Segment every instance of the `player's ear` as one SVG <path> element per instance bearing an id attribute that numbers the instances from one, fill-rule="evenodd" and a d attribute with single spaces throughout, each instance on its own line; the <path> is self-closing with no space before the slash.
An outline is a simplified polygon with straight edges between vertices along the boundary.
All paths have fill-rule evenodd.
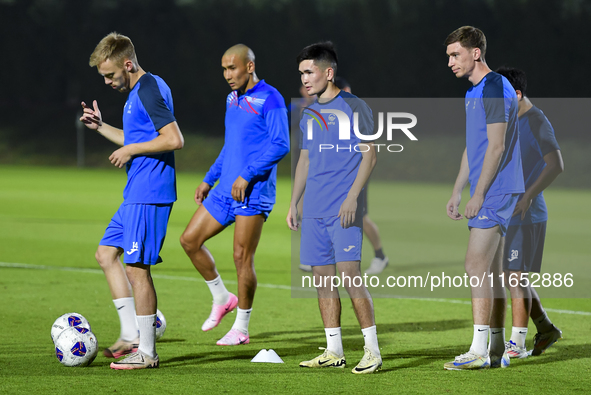
<path id="1" fill-rule="evenodd" d="M 255 65 L 254 62 L 250 61 L 247 64 L 247 69 L 248 73 L 253 73 L 255 69 Z"/>
<path id="2" fill-rule="evenodd" d="M 478 48 L 474 48 L 473 51 L 473 57 L 475 61 L 480 61 L 481 59 L 481 50 Z"/>
<path id="3" fill-rule="evenodd" d="M 520 90 L 516 90 L 516 94 L 519 102 L 520 101 L 523 99 L 523 95 L 521 91 Z"/>
<path id="4" fill-rule="evenodd" d="M 124 61 L 124 69 L 129 72 L 131 72 L 133 70 L 134 66 L 132 61 L 128 59 Z"/>
<path id="5" fill-rule="evenodd" d="M 326 70 L 326 72 L 327 80 L 332 81 L 333 81 L 335 76 L 334 69 L 332 67 L 328 67 Z"/>

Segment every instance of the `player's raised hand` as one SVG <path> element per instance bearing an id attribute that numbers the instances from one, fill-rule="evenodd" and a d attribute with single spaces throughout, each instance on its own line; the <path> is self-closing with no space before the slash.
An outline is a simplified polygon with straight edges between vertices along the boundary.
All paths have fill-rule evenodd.
<path id="1" fill-rule="evenodd" d="M 338 217 L 340 217 L 340 221 L 342 228 L 348 228 L 353 224 L 355 220 L 355 216 L 357 208 L 357 199 L 347 196 L 347 197 L 340 207 Z"/>
<path id="2" fill-rule="evenodd" d="M 475 194 L 468 202 L 466 206 L 464 216 L 468 219 L 470 219 L 476 217 L 481 208 L 484 201 L 484 198 L 480 196 Z"/>
<path id="3" fill-rule="evenodd" d="M 240 176 L 239 176 L 233 184 L 231 193 L 234 200 L 238 202 L 243 202 L 245 198 L 245 191 L 249 184 L 250 183 Z"/>
<path id="4" fill-rule="evenodd" d="M 202 182 L 197 188 L 195 192 L 194 201 L 195 199 L 196 204 L 201 205 L 202 203 L 207 197 L 211 188 L 211 186 L 205 182 Z"/>
<path id="5" fill-rule="evenodd" d="M 132 158 L 133 154 L 131 153 L 131 149 L 129 145 L 120 148 L 112 153 L 109 158 L 112 164 L 117 167 L 121 168 Z"/>
<path id="6" fill-rule="evenodd" d="M 522 197 L 517 203 L 515 207 L 514 211 L 512 215 L 513 216 L 520 214 L 521 214 L 521 220 L 523 220 L 532 203 L 532 199 L 526 198 L 527 197 Z"/>
<path id="7" fill-rule="evenodd" d="M 452 219 L 453 220 L 462 220 L 463 216 L 459 213 L 459 205 L 461 201 L 461 194 L 459 194 L 459 195 L 451 197 L 446 206 L 447 213 L 448 217 Z"/>
<path id="8" fill-rule="evenodd" d="M 97 130 L 102 124 L 102 117 L 96 99 L 93 102 L 93 108 L 89 107 L 85 102 L 81 102 L 83 110 L 83 114 L 80 120 L 83 123 L 89 128 L 93 130 Z"/>
<path id="9" fill-rule="evenodd" d="M 293 206 L 291 204 L 287 215 L 286 221 L 289 228 L 294 231 L 297 231 L 300 225 L 300 224 L 298 220 L 298 213 L 297 206 Z"/>

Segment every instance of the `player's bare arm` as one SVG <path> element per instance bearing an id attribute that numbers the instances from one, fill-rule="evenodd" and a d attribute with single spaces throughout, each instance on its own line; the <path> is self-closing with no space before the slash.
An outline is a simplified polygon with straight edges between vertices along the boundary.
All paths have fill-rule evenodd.
<path id="1" fill-rule="evenodd" d="M 302 149 L 300 152 L 300 156 L 296 168 L 292 197 L 290 204 L 290 206 L 286 220 L 288 227 L 295 232 L 299 227 L 298 214 L 297 205 L 303 194 L 305 189 L 306 181 L 308 175 L 309 163 L 309 153 L 307 149 Z"/>
<path id="2" fill-rule="evenodd" d="M 158 129 L 159 136 L 152 140 L 147 142 L 126 145 L 112 153 L 109 159 L 112 164 L 120 168 L 123 167 L 134 155 L 151 154 L 165 152 L 181 149 L 184 144 L 184 139 L 176 121 L 174 121 L 166 125 L 159 130 Z"/>
<path id="3" fill-rule="evenodd" d="M 513 216 L 521 214 L 521 219 L 523 220 L 532 203 L 532 199 L 549 186 L 555 180 L 558 175 L 564 171 L 564 165 L 562 156 L 560 150 L 555 150 L 543 156 L 546 166 L 534 182 L 525 192 L 521 199 L 517 203 L 513 213 Z"/>
<path id="4" fill-rule="evenodd" d="M 83 114 L 80 120 L 83 123 L 90 129 L 96 131 L 112 142 L 120 146 L 124 146 L 124 133 L 122 129 L 119 129 L 107 124 L 102 121 L 102 117 L 96 100 L 94 100 L 92 109 L 84 102 L 81 103 L 83 110 Z"/>
<path id="5" fill-rule="evenodd" d="M 355 215 L 357 208 L 357 199 L 361 191 L 366 184 L 377 162 L 377 158 L 374 145 L 373 144 L 358 144 L 361 146 L 366 146 L 370 149 L 362 153 L 362 158 L 357 175 L 353 184 L 339 210 L 339 215 L 342 228 L 347 228 L 352 225 L 355 220 Z"/>
<path id="6" fill-rule="evenodd" d="M 454 220 L 462 220 L 463 218 L 459 211 L 459 207 L 462 197 L 462 193 L 468 182 L 469 178 L 469 166 L 467 156 L 467 151 L 466 147 L 463 153 L 459 172 L 455 182 L 451 197 L 447 204 L 446 209 L 448 217 Z"/>
<path id="7" fill-rule="evenodd" d="M 490 186 L 493 179 L 497 172 L 500 161 L 505 148 L 505 138 L 507 127 L 507 123 L 496 123 L 487 125 L 487 130 L 488 146 L 485 154 L 481 173 L 472 198 L 467 203 L 464 214 L 466 218 L 470 219 L 475 217 L 478 213 L 484 201 L 485 196 Z"/>

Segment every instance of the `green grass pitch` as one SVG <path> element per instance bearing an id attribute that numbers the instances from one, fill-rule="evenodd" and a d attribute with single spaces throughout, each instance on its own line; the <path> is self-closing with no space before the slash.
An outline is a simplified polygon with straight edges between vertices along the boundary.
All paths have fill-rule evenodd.
<path id="1" fill-rule="evenodd" d="M 292 269 L 290 234 L 284 221 L 289 201 L 289 179 L 278 180 L 278 202 L 265 227 L 256 258 L 259 285 L 250 326 L 251 344 L 225 348 L 214 344 L 232 325 L 235 315 L 229 315 L 218 328 L 206 333 L 199 330 L 211 307 L 211 297 L 206 286 L 181 249 L 178 238 L 196 208 L 191 197 L 203 174 L 181 173 L 178 178 L 179 199 L 174 208 L 162 256 L 165 262 L 153 269 L 160 307 L 168 322 L 167 332 L 157 346 L 161 361 L 160 370 L 112 371 L 101 353 L 88 368 L 65 368 L 57 361 L 50 337 L 51 324 L 60 314 L 75 311 L 84 315 L 90 322 L 102 350 L 118 337 L 119 324 L 106 282 L 94 259 L 95 248 L 108 222 L 120 203 L 125 179 L 124 171 L 2 166 L 0 170 L 0 290 L 2 326 L 0 330 L 0 393 L 359 393 L 584 393 L 591 387 L 591 314 L 589 270 L 591 223 L 591 191 L 550 189 L 546 194 L 550 212 L 544 268 L 561 274 L 573 269 L 575 283 L 584 285 L 577 295 L 588 298 L 557 298 L 544 300 L 551 318 L 563 331 L 565 337 L 541 357 L 513 361 L 508 369 L 465 372 L 443 371 L 443 363 L 468 350 L 471 341 L 472 323 L 467 289 L 459 298 L 405 299 L 378 296 L 374 299 L 378 332 L 384 365 L 379 373 L 360 377 L 349 372 L 363 355 L 363 339 L 348 299 L 343 301 L 342 327 L 347 369 L 301 369 L 297 363 L 320 354 L 318 347 L 326 344 L 316 299 L 291 297 L 292 271 L 297 283 L 302 273 Z M 448 272 L 461 273 L 468 235 L 465 222 L 459 224 L 447 219 L 444 211 L 452 185 L 373 182 L 370 187 L 370 215 L 380 227 L 385 250 L 392 262 L 385 275 L 403 275 Z M 230 291 L 237 289 L 232 259 L 232 227 L 207 244 Z M 262 348 L 276 350 L 285 364 L 256 364 L 249 361 Z M 361 266 L 367 266 L 372 254 L 367 247 Z M 381 296 L 397 294 L 400 290 L 379 290 Z M 530 323 L 529 348 L 536 328 Z"/>

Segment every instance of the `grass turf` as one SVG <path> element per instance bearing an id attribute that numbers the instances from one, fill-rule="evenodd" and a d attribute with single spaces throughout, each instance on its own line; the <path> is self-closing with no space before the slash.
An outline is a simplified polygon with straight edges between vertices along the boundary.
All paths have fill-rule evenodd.
<path id="1" fill-rule="evenodd" d="M 265 227 L 256 258 L 259 285 L 250 328 L 251 344 L 237 347 L 219 347 L 214 344 L 231 326 L 235 315 L 228 316 L 215 330 L 204 333 L 199 328 L 210 311 L 211 295 L 177 242 L 195 207 L 191 196 L 202 175 L 183 173 L 178 176 L 179 198 L 171 217 L 168 235 L 162 254 L 165 262 L 153 269 L 160 307 L 169 322 L 166 333 L 158 345 L 162 368 L 155 370 L 112 372 L 102 354 L 88 368 L 65 368 L 56 360 L 50 336 L 51 323 L 62 313 L 77 311 L 89 320 L 102 350 L 118 337 L 119 326 L 108 288 L 93 256 L 106 225 L 120 203 L 125 179 L 124 171 L 0 166 L 0 263 L 0 296 L 4 326 L 0 332 L 0 392 L 77 393 L 83 392 L 256 393 L 391 393 L 586 392 L 591 384 L 591 347 L 588 337 L 591 321 L 591 303 L 585 298 L 545 299 L 544 304 L 554 322 L 564 331 L 564 338 L 540 357 L 513 361 L 509 369 L 467 372 L 444 372 L 441 364 L 468 350 L 472 332 L 470 307 L 467 299 L 416 299 L 374 298 L 376 318 L 384 367 L 378 374 L 360 377 L 349 372 L 363 355 L 363 340 L 350 303 L 344 299 L 342 323 L 347 369 L 299 369 L 298 362 L 319 355 L 318 347 L 326 344 L 315 298 L 292 298 L 290 288 L 292 271 L 298 281 L 300 274 L 292 269 L 289 232 L 284 222 L 289 196 L 289 180 L 279 179 L 277 204 Z M 370 215 L 380 227 L 385 251 L 392 259 L 385 275 L 405 275 L 452 270 L 460 274 L 467 241 L 466 228 L 447 219 L 444 211 L 451 185 L 373 182 L 370 188 Z M 546 194 L 550 212 L 544 270 L 563 273 L 575 267 L 575 283 L 589 284 L 589 276 L 582 268 L 589 259 L 590 191 L 550 190 Z M 232 227 L 207 243 L 231 292 L 236 289 L 232 259 Z M 286 364 L 254 364 L 249 361 L 261 349 L 274 348 Z M 6 263 L 37 265 L 29 268 L 7 267 Z M 531 324 L 527 343 L 530 348 L 535 327 Z M 372 252 L 366 252 L 362 264 L 365 268 Z M 383 296 L 399 292 L 387 290 Z"/>

